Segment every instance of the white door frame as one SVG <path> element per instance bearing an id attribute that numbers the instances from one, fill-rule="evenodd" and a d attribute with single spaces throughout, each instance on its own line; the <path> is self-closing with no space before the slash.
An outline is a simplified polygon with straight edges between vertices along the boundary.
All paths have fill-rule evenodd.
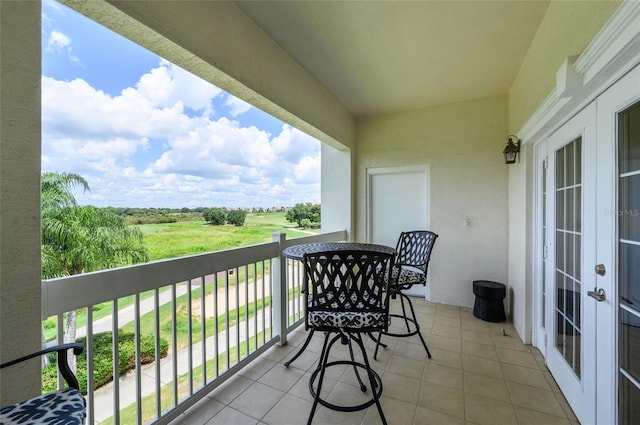
<path id="1" fill-rule="evenodd" d="M 424 230 L 429 230 L 430 220 L 430 187 L 429 164 L 378 168 L 367 168 L 366 191 L 366 240 L 370 243 L 385 243 L 394 247 L 401 231 Z M 422 180 L 417 187 L 424 188 L 424 192 L 421 196 L 421 208 L 424 201 L 424 216 L 418 219 L 422 224 L 418 225 L 414 224 L 403 224 L 396 221 L 389 227 L 393 230 L 394 224 L 401 224 L 395 229 L 394 238 L 384 241 L 374 240 L 373 230 L 374 226 L 373 213 L 380 210 L 373 207 L 374 200 L 373 194 L 374 186 L 373 182 L 376 177 L 385 176 L 401 176 L 410 175 Z M 430 299 L 430 286 L 427 284 L 426 286 L 416 285 L 409 289 L 403 291 L 405 294 Z M 409 193 L 413 193 L 412 188 L 403 188 Z M 427 273 L 427 283 L 429 280 L 429 270 Z"/>
<path id="2" fill-rule="evenodd" d="M 546 281 L 546 273 L 545 266 L 549 253 L 549 245 L 546 232 L 546 210 L 547 206 L 543 198 L 546 194 L 546 182 L 548 178 L 548 157 L 547 142 L 543 141 L 535 145 L 534 160 L 534 172 L 535 176 L 534 189 L 534 200 L 533 204 L 535 209 L 534 216 L 534 250 L 533 273 L 533 295 L 532 344 L 540 350 L 542 354 L 546 359 L 548 345 L 546 328 L 552 324 L 547 323 L 545 315 L 546 307 L 545 303 L 546 299 L 551 293 L 549 289 L 550 283 Z"/>
<path id="3" fill-rule="evenodd" d="M 415 174 L 420 174 L 424 175 L 426 191 L 424 195 L 426 200 L 426 216 L 425 221 L 428 228 L 430 221 L 430 214 L 429 193 L 430 189 L 429 184 L 429 164 L 422 164 L 420 165 L 416 165 L 392 167 L 371 168 L 367 168 L 366 193 L 366 238 L 367 242 L 372 242 L 372 231 L 373 221 L 372 219 L 373 209 L 371 204 L 372 200 L 372 192 L 373 186 L 372 181 L 374 177 L 382 175 Z M 418 229 L 406 229 L 409 230 L 420 230 Z"/>

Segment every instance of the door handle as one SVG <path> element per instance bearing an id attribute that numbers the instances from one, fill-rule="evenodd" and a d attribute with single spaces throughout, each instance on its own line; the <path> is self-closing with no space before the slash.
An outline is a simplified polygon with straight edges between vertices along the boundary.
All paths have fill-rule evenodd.
<path id="1" fill-rule="evenodd" d="M 601 302 L 606 300 L 606 294 L 604 290 L 605 289 L 599 288 L 600 289 L 594 288 L 594 290 L 593 291 L 589 291 L 588 290 L 587 295 L 595 299 L 596 301 Z"/>

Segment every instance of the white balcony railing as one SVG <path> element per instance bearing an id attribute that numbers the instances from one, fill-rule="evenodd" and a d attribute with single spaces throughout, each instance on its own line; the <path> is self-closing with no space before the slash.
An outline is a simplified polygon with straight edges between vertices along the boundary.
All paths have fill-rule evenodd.
<path id="1" fill-rule="evenodd" d="M 285 344 L 288 332 L 302 322 L 304 298 L 300 294 L 303 273 L 299 263 L 281 257 L 282 250 L 289 245 L 312 242 L 346 240 L 346 232 L 342 231 L 288 240 L 280 233 L 274 234 L 273 242 L 257 245 L 44 281 L 42 285 L 42 320 L 55 316 L 55 342 L 64 342 L 65 312 L 77 311 L 76 337 L 86 337 L 85 350 L 87 365 L 86 384 L 86 396 L 88 404 L 88 423 L 168 423 L 274 344 Z M 120 372 L 121 354 L 116 339 L 119 330 L 132 332 L 135 352 L 133 370 L 124 375 Z M 94 353 L 104 345 L 111 345 L 111 365 L 95 364 Z M 107 367 L 117 379 L 96 389 L 97 370 Z M 154 356 L 143 366 L 142 354 L 152 340 Z M 163 358 L 160 354 L 167 341 L 169 353 Z M 95 337 L 105 332 L 109 343 Z"/>

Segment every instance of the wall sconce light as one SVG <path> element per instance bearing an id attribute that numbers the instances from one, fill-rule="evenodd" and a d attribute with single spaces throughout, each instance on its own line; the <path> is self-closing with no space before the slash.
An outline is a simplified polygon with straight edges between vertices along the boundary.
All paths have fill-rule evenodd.
<path id="1" fill-rule="evenodd" d="M 511 164 L 516 163 L 518 154 L 520 152 L 521 142 L 517 137 L 513 135 L 508 135 L 508 142 L 505 148 L 504 147 L 503 153 L 505 160 L 505 164 Z"/>

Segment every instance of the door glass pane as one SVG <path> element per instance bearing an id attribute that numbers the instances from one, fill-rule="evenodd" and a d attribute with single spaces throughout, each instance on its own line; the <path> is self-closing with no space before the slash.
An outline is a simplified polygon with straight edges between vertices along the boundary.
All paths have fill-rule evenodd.
<path id="1" fill-rule="evenodd" d="M 618 131 L 618 267 L 617 282 L 620 294 L 618 334 L 619 332 L 619 373 L 618 377 L 620 398 L 619 403 L 619 424 L 640 424 L 640 101 L 618 115 L 617 127 Z"/>
<path id="2" fill-rule="evenodd" d="M 582 252 L 581 237 L 582 187 L 581 175 L 582 161 L 581 136 L 557 151 L 555 155 L 556 165 L 555 173 L 556 177 L 555 246 L 556 269 L 555 278 L 556 295 L 555 312 L 557 327 L 555 346 L 580 380 L 581 376 L 581 290 L 582 286 L 580 269 Z"/>
<path id="3" fill-rule="evenodd" d="M 639 223 L 640 209 L 640 173 L 636 174 L 628 173 L 629 175 L 621 178 L 619 182 L 620 208 L 619 213 L 620 239 L 640 241 L 640 227 Z"/>
<path id="4" fill-rule="evenodd" d="M 625 370 L 629 376 L 636 380 L 640 380 L 640 356 L 637 354 L 640 353 L 640 317 L 624 308 L 620 308 L 620 325 L 619 329 L 620 335 L 620 367 Z"/>
<path id="5" fill-rule="evenodd" d="M 620 381 L 620 418 L 619 423 L 625 425 L 631 425 L 640 423 L 640 391 L 636 385 L 629 380 L 622 374 Z"/>

